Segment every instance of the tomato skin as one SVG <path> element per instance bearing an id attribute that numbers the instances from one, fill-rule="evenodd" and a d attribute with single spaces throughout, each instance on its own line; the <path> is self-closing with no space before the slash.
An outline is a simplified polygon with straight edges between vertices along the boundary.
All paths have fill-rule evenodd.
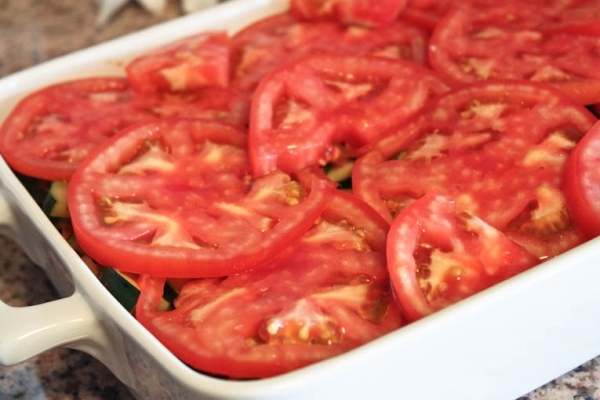
<path id="1" fill-rule="evenodd" d="M 291 0 L 290 5 L 292 11 L 300 18 L 309 20 L 332 19 L 346 25 L 355 24 L 363 25 L 373 27 L 378 27 L 391 24 L 399 15 L 406 5 L 407 0 L 382 0 L 375 3 L 367 0 Z"/>
<path id="2" fill-rule="evenodd" d="M 565 170 L 564 185 L 565 200 L 575 224 L 584 234 L 588 240 L 600 235 L 600 123 L 597 122 L 576 146 L 568 159 Z"/>
<path id="3" fill-rule="evenodd" d="M 193 90 L 209 86 L 226 87 L 229 83 L 229 70 L 230 66 L 229 53 L 229 37 L 226 32 L 204 32 L 199 34 L 182 39 L 153 51 L 145 53 L 128 63 L 125 69 L 129 80 L 133 88 L 139 92 L 150 93 L 159 91 L 180 92 Z"/>
<path id="4" fill-rule="evenodd" d="M 253 268 L 259 263 L 272 257 L 304 233 L 320 213 L 331 189 L 329 184 L 318 178 L 310 179 L 310 187 L 306 189 L 281 172 L 275 172 L 258 180 L 250 181 L 246 149 L 246 134 L 238 128 L 214 121 L 194 119 L 167 119 L 156 122 L 131 126 L 101 145 L 78 169 L 69 185 L 68 200 L 76 239 L 85 252 L 102 264 L 128 272 L 145 273 L 168 277 L 206 277 L 221 276 Z"/>
<path id="5" fill-rule="evenodd" d="M 0 152 L 12 168 L 26 175 L 45 180 L 68 180 L 79 164 L 89 152 L 117 131 L 133 123 L 152 120 L 156 118 L 148 109 L 146 99 L 136 97 L 126 79 L 110 77 L 95 77 L 62 82 L 55 84 L 32 93 L 19 102 L 0 128 Z"/>
<path id="6" fill-rule="evenodd" d="M 407 207 L 395 218 L 390 229 L 387 245 L 387 261 L 396 297 L 409 320 L 415 321 L 468 297 L 530 268 L 538 264 L 539 260 L 532 254 L 478 218 L 464 214 L 458 214 L 453 200 L 436 192 L 430 192 Z M 427 255 L 420 255 L 424 251 Z"/>
<path id="7" fill-rule="evenodd" d="M 234 378 L 262 378 L 278 375 L 343 353 L 403 326 L 406 321 L 392 298 L 384 253 L 365 248 L 360 243 L 372 243 L 380 240 L 377 233 L 372 239 L 369 232 L 359 232 L 359 228 L 372 225 L 367 215 L 353 210 L 361 202 L 351 195 L 334 192 L 324 213 L 306 235 L 259 269 L 221 279 L 190 280 L 182 288 L 173 311 L 157 312 L 156 305 L 162 295 L 164 280 L 142 275 L 140 282 L 141 294 L 135 314 L 142 324 L 182 360 L 198 370 Z M 348 225 L 346 214 L 352 222 Z"/>
<path id="8" fill-rule="evenodd" d="M 318 167 L 330 162 L 339 162 L 337 150 L 342 147 L 341 155 L 360 156 L 362 150 L 385 134 L 401 126 L 415 114 L 432 98 L 446 91 L 448 87 L 437 76 L 421 66 L 408 62 L 377 57 L 338 55 L 312 55 L 284 64 L 264 78 L 256 90 L 252 100 L 249 134 L 250 156 L 254 176 L 261 176 L 276 168 L 288 173 L 294 173 L 308 167 Z"/>

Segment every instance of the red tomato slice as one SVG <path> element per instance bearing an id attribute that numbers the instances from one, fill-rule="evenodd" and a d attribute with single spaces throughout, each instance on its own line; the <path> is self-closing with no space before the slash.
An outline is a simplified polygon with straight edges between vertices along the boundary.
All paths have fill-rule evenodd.
<path id="1" fill-rule="evenodd" d="M 148 100 L 149 104 L 149 110 L 161 118 L 170 118 L 174 117 L 183 118 L 193 118 L 210 119 L 229 123 L 246 129 L 249 119 L 250 97 L 247 93 L 228 88 L 216 87 L 204 87 L 192 91 L 182 92 L 164 92 L 144 95 Z"/>
<path id="2" fill-rule="evenodd" d="M 368 0 L 291 0 L 290 5 L 294 14 L 300 18 L 309 20 L 332 19 L 346 25 L 355 24 L 373 27 L 378 27 L 388 25 L 394 22 L 406 5 L 407 0 L 382 0 L 375 2 Z"/>
<path id="3" fill-rule="evenodd" d="M 131 61 L 126 67 L 127 76 L 133 88 L 138 91 L 143 92 L 168 91 L 173 92 L 188 91 L 209 86 L 227 87 L 229 83 L 230 54 L 229 43 L 229 37 L 226 32 L 205 32 L 179 40 L 168 45 L 142 55 Z"/>
<path id="4" fill-rule="evenodd" d="M 143 273 L 166 277 L 216 277 L 247 270 L 274 256 L 309 229 L 325 204 L 331 188 L 322 179 L 313 178 L 308 189 L 279 171 L 254 181 L 249 178 L 245 132 L 236 128 L 212 120 L 166 120 L 132 126 L 107 141 L 85 160 L 74 175 L 68 189 L 68 200 L 75 236 L 82 249 L 99 263 L 128 272 Z"/>
<path id="5" fill-rule="evenodd" d="M 59 83 L 32 93 L 19 103 L 0 127 L 0 152 L 12 168 L 23 174 L 46 180 L 68 180 L 79 164 L 92 149 L 122 128 L 136 122 L 154 119 L 154 115 L 147 110 L 146 100 L 135 97 L 126 80 L 119 78 L 91 78 Z"/>
<path id="6" fill-rule="evenodd" d="M 600 235 L 600 123 L 596 123 L 592 128 L 577 145 L 571 154 L 566 166 L 564 182 L 564 193 L 567 205 L 572 217 L 576 224 L 586 237 L 590 239 Z"/>
<path id="7" fill-rule="evenodd" d="M 354 191 L 390 221 L 408 204 L 433 190 L 443 193 L 456 200 L 458 210 L 478 217 L 515 239 L 541 258 L 551 257 L 579 244 L 583 239 L 574 229 L 561 191 L 564 165 L 571 150 L 596 120 L 592 114 L 550 86 L 521 81 L 492 81 L 472 85 L 448 93 L 433 101 L 408 125 L 375 145 L 375 150 L 359 159 L 355 164 L 352 178 Z"/>
<path id="8" fill-rule="evenodd" d="M 245 90 L 253 90 L 264 76 L 282 64 L 310 54 L 331 53 L 337 54 L 370 55 L 392 58 L 399 58 L 423 64 L 426 62 L 426 49 L 428 34 L 423 30 L 405 22 L 397 21 L 387 26 L 376 29 L 356 26 L 346 27 L 334 22 L 324 21 L 302 21 L 296 18 L 290 13 L 283 13 L 261 20 L 241 31 L 232 38 L 232 86 Z"/>
<path id="9" fill-rule="evenodd" d="M 162 296 L 164 280 L 143 276 L 140 283 L 141 294 L 135 313 L 140 322 L 175 354 L 192 367 L 205 372 L 236 378 L 261 378 L 281 374 L 340 354 L 377 338 L 402 326 L 405 322 L 392 296 L 384 253 L 370 250 L 371 243 L 380 248 L 384 245 L 387 226 L 372 237 L 366 226 L 378 226 L 381 222 L 376 218 L 371 221 L 366 214 L 355 212 L 356 208 L 362 209 L 366 206 L 351 195 L 334 192 L 326 211 L 311 230 L 263 268 L 221 279 L 192 280 L 184 285 L 172 311 L 158 312 L 156 307 Z"/>
<path id="10" fill-rule="evenodd" d="M 443 195 L 432 192 L 413 203 L 401 212 L 392 224 L 388 238 L 387 251 L 388 267 L 395 294 L 409 320 L 414 321 L 446 307 L 511 277 L 538 264 L 539 260 L 525 249 L 480 219 L 470 214 L 459 212 L 451 199 Z"/>
<path id="11" fill-rule="evenodd" d="M 486 9 L 492 7 L 501 7 L 519 0 L 506 0 L 502 2 L 495 0 L 463 0 L 459 1 L 447 0 L 408 0 L 404 10 L 401 12 L 400 17 L 409 21 L 430 31 L 434 30 L 438 23 L 442 18 L 450 9 L 459 7 L 477 13 L 479 9 Z"/>
<path id="12" fill-rule="evenodd" d="M 292 174 L 308 167 L 322 166 L 329 162 L 337 162 L 339 157 L 349 153 L 353 156 L 360 155 L 354 150 L 363 147 L 403 124 L 432 98 L 446 91 L 447 87 L 437 76 L 430 71 L 414 63 L 384 58 L 334 55 L 312 55 L 284 65 L 263 79 L 252 98 L 249 136 L 251 164 L 254 176 L 260 176 L 276 169 Z"/>
<path id="13" fill-rule="evenodd" d="M 547 18 L 541 24 L 540 29 L 546 32 L 553 33 L 566 33 L 578 35 L 594 36 L 596 37 L 600 36 L 600 19 L 597 17 L 600 12 L 600 4 L 595 0 L 572 0 L 568 1 L 555 1 Z"/>
<path id="14" fill-rule="evenodd" d="M 541 29 L 540 25 L 549 18 L 544 11 L 544 6 L 516 2 L 500 7 L 481 9 L 476 12 L 466 9 L 455 9 L 446 13 L 434 31 L 429 44 L 429 60 L 431 67 L 435 70 L 451 84 L 457 86 L 476 81 L 502 78 L 507 79 L 524 79 L 551 84 L 561 89 L 580 104 L 592 104 L 600 101 L 600 80 L 596 71 L 600 68 L 600 56 L 597 50 L 597 38 L 584 35 L 550 33 Z"/>
<path id="15" fill-rule="evenodd" d="M 432 32 L 433 30 L 443 15 L 446 13 L 453 3 L 459 3 L 449 0 L 408 0 L 405 9 L 401 12 L 401 17 L 410 21 Z"/>

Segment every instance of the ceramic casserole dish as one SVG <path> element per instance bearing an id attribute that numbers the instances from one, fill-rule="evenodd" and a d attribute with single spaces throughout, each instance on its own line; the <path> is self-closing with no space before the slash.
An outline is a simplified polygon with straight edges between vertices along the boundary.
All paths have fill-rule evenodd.
<path id="1" fill-rule="evenodd" d="M 189 368 L 172 354 L 134 319 L 108 292 L 50 222 L 4 161 L 0 157 L 0 232 L 14 238 L 32 260 L 44 270 L 63 297 L 58 300 L 36 306 L 15 308 L 0 302 L 0 365 L 13 365 L 54 347 L 64 346 L 88 353 L 102 362 L 140 399 L 197 399 L 201 398 L 242 399 L 306 398 L 515 399 L 600 354 L 600 269 L 600 239 L 593 240 L 520 275 L 459 303 L 340 356 L 279 376 L 262 380 L 230 381 L 205 375 Z M 32 91 L 60 80 L 99 75 L 123 75 L 122 66 L 136 55 L 155 47 L 203 30 L 224 29 L 234 32 L 256 20 L 286 9 L 288 0 L 233 0 L 200 13 L 188 16 L 33 67 L 0 80 L 0 121 L 7 115 L 18 100 Z"/>

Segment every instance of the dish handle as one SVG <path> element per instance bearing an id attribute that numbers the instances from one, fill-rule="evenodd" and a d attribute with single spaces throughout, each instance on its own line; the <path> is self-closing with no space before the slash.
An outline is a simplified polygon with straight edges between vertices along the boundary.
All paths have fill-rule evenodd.
<path id="1" fill-rule="evenodd" d="M 0 300 L 0 365 L 8 366 L 17 364 L 54 347 L 71 345 L 78 346 L 83 342 L 88 343 L 97 339 L 93 336 L 102 331 L 93 312 L 78 291 L 71 290 L 71 295 L 60 299 L 37 305 L 20 307 L 13 307 Z M 25 233 L 29 231 L 26 227 L 29 221 L 22 218 L 14 206 L 15 200 L 8 191 L 3 190 L 3 182 L 0 182 L 0 232 L 10 234 L 12 238 L 18 242 L 24 242 Z M 38 258 L 37 262 L 48 262 L 50 254 L 38 251 L 28 255 Z M 28 234 L 29 239 L 36 243 L 37 241 Z M 30 245 L 29 249 L 42 246 Z"/>
<path id="2" fill-rule="evenodd" d="M 125 349 L 125 343 L 119 330 L 100 316 L 98 310 L 93 308 L 89 293 L 73 281 L 71 270 L 65 266 L 72 250 L 66 242 L 48 246 L 48 239 L 42 232 L 58 235 L 45 216 L 17 179 L 11 176 L 11 172 L 0 156 L 0 234 L 6 234 L 24 249 L 30 259 L 44 270 L 57 290 L 63 297 L 46 303 L 21 307 L 11 306 L 0 300 L 0 365 L 5 366 L 15 365 L 53 348 L 66 347 L 87 353 L 107 366 L 122 382 L 131 387 L 135 382 Z"/>
<path id="3" fill-rule="evenodd" d="M 102 332 L 94 315 L 79 293 L 75 292 L 72 296 L 37 305 L 24 307 L 14 307 L 0 301 L 0 360 L 0 365 L 9 366 L 17 364 L 52 348 L 64 346 L 81 348 L 84 343 L 94 344 L 93 332 Z"/>

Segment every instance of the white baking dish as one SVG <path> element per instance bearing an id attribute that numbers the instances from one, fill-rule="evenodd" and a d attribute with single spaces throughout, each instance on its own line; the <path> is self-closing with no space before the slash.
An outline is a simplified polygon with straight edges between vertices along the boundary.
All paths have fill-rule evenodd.
<path id="1" fill-rule="evenodd" d="M 141 399 L 256 398 L 300 398 L 515 399 L 600 354 L 600 239 L 596 239 L 519 276 L 460 303 L 341 356 L 278 377 L 252 381 L 227 381 L 203 375 L 185 366 L 144 329 L 105 289 L 60 235 L 4 162 L 0 158 L 0 232 L 11 236 L 21 245 L 31 259 L 43 268 L 64 298 L 32 307 L 14 308 L 0 302 L 0 365 L 13 365 L 53 347 L 65 346 L 87 352 L 101 361 Z M 56 81 L 94 75 L 122 75 L 123 64 L 140 52 L 201 30 L 223 28 L 235 31 L 257 19 L 286 8 L 288 0 L 233 0 L 202 13 L 189 16 L 31 68 L 0 80 L 0 121 L 4 118 L 18 99 L 31 91 Z"/>

